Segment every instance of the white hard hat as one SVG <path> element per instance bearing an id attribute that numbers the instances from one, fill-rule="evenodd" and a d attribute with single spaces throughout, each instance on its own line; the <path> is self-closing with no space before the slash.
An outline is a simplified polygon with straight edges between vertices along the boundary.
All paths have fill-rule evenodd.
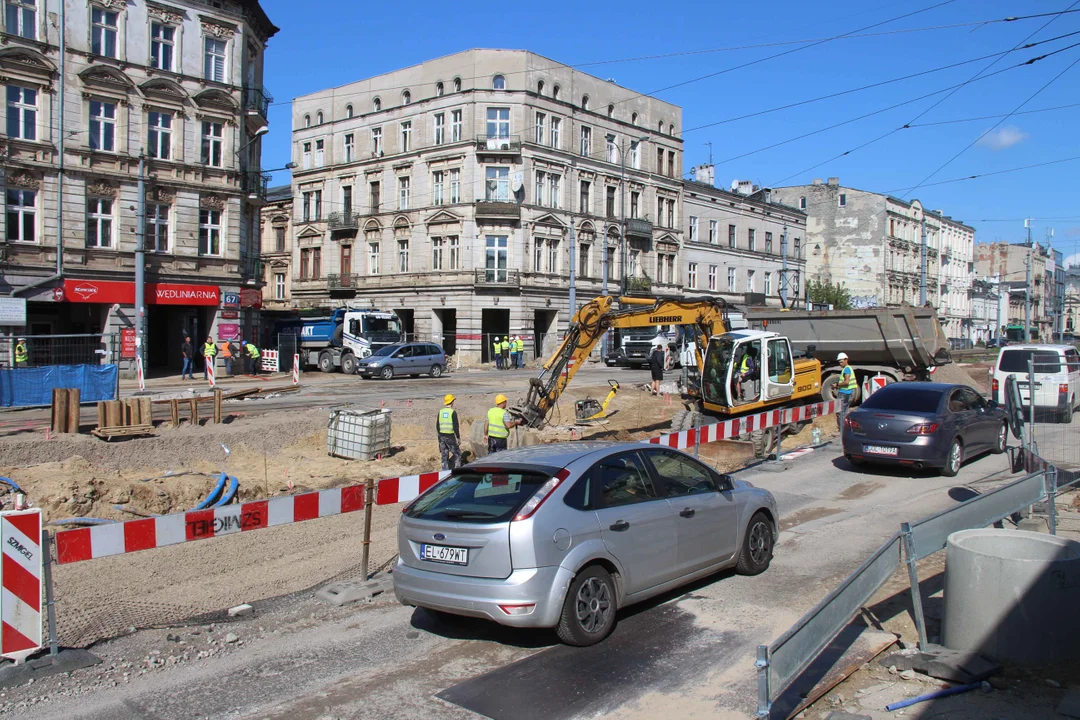
<path id="1" fill-rule="evenodd" d="M 497 342 L 500 341 L 500 337 L 496 336 L 494 340 Z"/>
<path id="2" fill-rule="evenodd" d="M 837 357 L 837 361 L 842 360 L 846 360 L 848 359 L 848 355 L 846 353 L 842 352 L 840 353 L 839 353 Z"/>

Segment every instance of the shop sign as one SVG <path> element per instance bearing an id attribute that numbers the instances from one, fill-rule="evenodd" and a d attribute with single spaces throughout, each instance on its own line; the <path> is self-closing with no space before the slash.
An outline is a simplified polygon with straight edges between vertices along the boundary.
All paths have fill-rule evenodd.
<path id="1" fill-rule="evenodd" d="M 92 303 L 133 305 L 135 301 L 135 285 L 131 282 L 74 280 L 65 279 L 62 294 L 57 294 L 57 298 L 77 303 Z M 220 297 L 219 288 L 215 286 L 160 283 L 146 283 L 145 288 L 146 304 L 157 305 L 185 305 L 218 306 Z"/>
<path id="2" fill-rule="evenodd" d="M 0 297 L 0 326 L 22 326 L 26 325 L 26 298 L 4 297 Z"/>
<path id="3" fill-rule="evenodd" d="M 218 312 L 218 317 L 221 319 L 230 319 L 234 320 L 239 318 L 239 312 L 236 310 L 223 310 Z"/>
<path id="4" fill-rule="evenodd" d="M 241 298 L 240 293 L 230 292 L 226 292 L 222 294 L 222 308 L 235 309 L 240 308 Z"/>
<path id="5" fill-rule="evenodd" d="M 245 308 L 261 309 L 262 305 L 262 291 L 258 289 L 241 289 L 240 294 L 240 307 Z"/>
<path id="6" fill-rule="evenodd" d="M 222 341 L 238 339 L 241 335 L 240 330 L 240 325 L 233 323 L 219 323 L 217 326 L 218 340 Z"/>
<path id="7" fill-rule="evenodd" d="M 121 359 L 134 359 L 136 356 L 136 328 L 121 328 Z"/>

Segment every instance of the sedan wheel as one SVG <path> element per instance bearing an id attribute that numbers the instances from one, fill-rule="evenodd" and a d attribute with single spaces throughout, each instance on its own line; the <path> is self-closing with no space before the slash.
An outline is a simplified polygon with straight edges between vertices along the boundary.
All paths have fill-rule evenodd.
<path id="1" fill-rule="evenodd" d="M 609 635 L 615 625 L 615 616 L 617 608 L 614 583 L 609 573 L 601 567 L 593 566 L 579 573 L 572 583 L 567 594 L 557 631 L 559 638 L 566 644 L 576 646 L 588 646 L 599 642 Z"/>
<path id="2" fill-rule="evenodd" d="M 389 380 L 393 378 L 394 374 L 393 366 L 387 366 L 383 367 L 379 374 L 381 378 L 385 380 Z"/>
<path id="3" fill-rule="evenodd" d="M 961 443 L 959 439 L 954 439 L 949 449 L 945 465 L 941 471 L 942 476 L 953 477 L 957 475 L 961 466 L 963 458 L 963 452 Z"/>
<path id="4" fill-rule="evenodd" d="M 735 568 L 740 574 L 749 575 L 756 575 L 762 573 L 768 568 L 772 558 L 774 539 L 772 525 L 764 513 L 759 512 L 754 515 L 747 527 L 741 551 Z"/>
<path id="5" fill-rule="evenodd" d="M 433 365 L 430 371 L 430 376 L 433 378 L 437 378 L 441 377 L 443 371 L 441 365 L 435 364 L 437 365 Z"/>
<path id="6" fill-rule="evenodd" d="M 995 454 L 1004 454 L 1007 445 L 1008 427 L 1007 423 L 1003 423 L 1001 427 L 999 428 L 995 445 L 992 451 Z"/>

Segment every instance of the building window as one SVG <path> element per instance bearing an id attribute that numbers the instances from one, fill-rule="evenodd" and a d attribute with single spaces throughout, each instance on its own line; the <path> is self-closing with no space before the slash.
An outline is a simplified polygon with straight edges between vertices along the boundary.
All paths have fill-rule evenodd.
<path id="1" fill-rule="evenodd" d="M 751 293 L 755 292 L 755 270 L 747 270 L 746 291 L 747 293 Z"/>
<path id="2" fill-rule="evenodd" d="M 345 108 L 345 115 L 346 119 L 350 119 L 354 117 L 354 109 L 352 104 L 347 104 Z"/>
<path id="3" fill-rule="evenodd" d="M 381 100 L 378 96 L 372 99 L 372 107 L 374 112 L 378 112 L 381 111 Z"/>
<path id="4" fill-rule="evenodd" d="M 316 124 L 321 126 L 324 122 L 324 117 L 323 112 L 319 111 L 316 116 Z"/>
<path id="5" fill-rule="evenodd" d="M 508 276 L 507 266 L 508 250 L 508 236 L 489 236 L 485 238 L 485 258 L 486 282 L 493 283 L 506 283 Z"/>
<path id="6" fill-rule="evenodd" d="M 7 189 L 6 194 L 6 219 L 7 239 L 12 242 L 18 242 L 31 243 L 36 241 L 36 201 L 37 191 L 29 190 Z"/>
<path id="7" fill-rule="evenodd" d="M 90 112 L 90 149 L 111 152 L 115 150 L 116 105 L 113 103 L 91 100 L 89 104 Z"/>
<path id="8" fill-rule="evenodd" d="M 590 271 L 590 259 L 591 245 L 587 243 L 579 244 L 578 253 L 578 265 L 577 272 L 579 277 L 588 279 Z"/>
<path id="9" fill-rule="evenodd" d="M 166 253 L 170 251 L 169 219 L 170 209 L 169 204 L 155 204 L 146 205 L 146 213 L 148 240 L 148 244 L 153 251 L 157 252 Z"/>
<path id="10" fill-rule="evenodd" d="M 322 191 L 320 190 L 302 192 L 302 222 L 320 221 L 321 217 L 321 207 Z"/>
<path id="11" fill-rule="evenodd" d="M 616 136 L 613 134 L 609 134 L 605 136 L 606 143 L 607 157 L 608 163 L 619 163 L 618 150 L 616 140 Z"/>
<path id="12" fill-rule="evenodd" d="M 657 166 L 656 173 L 659 175 L 664 175 L 664 151 L 661 147 L 661 149 L 657 149 Z"/>
<path id="13" fill-rule="evenodd" d="M 709 265 L 708 270 L 708 290 L 713 292 L 717 291 L 717 265 Z"/>
<path id="14" fill-rule="evenodd" d="M 709 220 L 709 235 L 708 240 L 710 244 L 718 244 L 718 220 Z"/>
<path id="15" fill-rule="evenodd" d="M 728 233 L 728 243 L 730 248 L 737 248 L 737 240 L 736 235 L 737 231 L 736 226 L 737 225 L 729 224 Z"/>
<path id="16" fill-rule="evenodd" d="M 444 85 L 441 81 L 436 83 L 435 89 L 435 93 L 436 97 L 440 97 L 444 95 Z"/>
<path id="17" fill-rule="evenodd" d="M 310 272 L 310 258 L 311 260 L 310 248 L 301 248 L 300 254 L 299 280 L 305 281 L 309 278 Z"/>
<path id="18" fill-rule="evenodd" d="M 631 191 L 630 196 L 630 217 L 635 219 L 639 218 L 640 206 L 640 192 L 636 191 Z"/>
<path id="19" fill-rule="evenodd" d="M 630 151 L 631 167 L 634 169 L 641 169 L 640 144 L 637 140 L 630 143 Z"/>
<path id="20" fill-rule="evenodd" d="M 451 142 L 460 142 L 462 138 L 462 129 L 463 125 L 462 120 L 462 109 L 451 111 Z"/>
<path id="21" fill-rule="evenodd" d="M 605 202 L 606 217 L 611 218 L 616 218 L 616 188 L 613 186 L 606 186 L 606 193 Z"/>
<path id="22" fill-rule="evenodd" d="M 226 82 L 226 41 L 212 38 L 204 38 L 204 79 L 222 83 Z"/>
<path id="23" fill-rule="evenodd" d="M 676 178 L 676 155 L 674 151 L 668 151 L 668 177 Z"/>
<path id="24" fill-rule="evenodd" d="M 305 170 L 310 170 L 312 166 L 312 159 L 311 150 L 312 146 L 311 142 L 304 142 L 302 145 L 302 168 Z"/>
<path id="25" fill-rule="evenodd" d="M 285 273 L 274 273 L 274 300 L 285 300 Z"/>
<path id="26" fill-rule="evenodd" d="M 539 206 L 544 206 L 545 175 L 544 172 L 537 171 L 535 174 L 535 204 Z"/>
<path id="27" fill-rule="evenodd" d="M 508 138 L 510 135 L 510 108 L 487 108 L 487 138 Z"/>
<path id="28" fill-rule="evenodd" d="M 538 273 L 542 272 L 542 263 L 544 240 L 537 238 L 534 243 L 534 257 L 533 268 L 534 272 Z"/>
<path id="29" fill-rule="evenodd" d="M 350 163 L 356 160 L 355 151 L 355 145 L 354 134 L 350 133 L 344 136 L 344 146 L 345 162 Z"/>
<path id="30" fill-rule="evenodd" d="M 657 257 L 656 274 L 656 278 L 657 284 L 664 284 L 665 282 L 664 263 L 665 255 L 658 253 Z"/>
<path id="31" fill-rule="evenodd" d="M 549 173 L 548 177 L 549 181 L 550 197 L 550 207 L 554 209 L 559 209 L 561 206 L 561 178 L 560 176 Z"/>
<path id="32" fill-rule="evenodd" d="M 799 208 L 803 210 L 807 209 L 807 200 L 805 196 L 801 196 L 803 197 L 800 197 Z"/>
<path id="33" fill-rule="evenodd" d="M 412 132 L 411 121 L 406 121 L 401 123 L 400 127 L 401 139 L 401 152 L 411 152 L 411 144 Z"/>
<path id="34" fill-rule="evenodd" d="M 669 223 L 668 227 L 675 228 L 678 223 L 676 212 L 676 199 L 668 199 L 667 203 L 668 207 L 668 219 Z"/>
<path id="35" fill-rule="evenodd" d="M 111 248 L 113 244 L 112 231 L 113 219 L 112 215 L 113 209 L 113 200 L 92 197 L 87 199 L 87 219 L 86 246 L 92 248 Z"/>
<path id="36" fill-rule="evenodd" d="M 445 239 L 441 237 L 432 237 L 432 264 L 431 269 L 434 271 L 443 270 L 445 245 Z"/>
<path id="37" fill-rule="evenodd" d="M 797 260 L 801 258 L 801 238 L 795 238 L 793 244 L 794 256 Z"/>
<path id="38" fill-rule="evenodd" d="M 36 39 L 36 0 L 5 0 L 5 31 L 9 34 L 31 39 Z"/>
<path id="39" fill-rule="evenodd" d="M 615 107 L 613 104 L 609 104 L 607 110 L 607 115 L 609 118 L 613 118 L 614 114 Z"/>
<path id="40" fill-rule="evenodd" d="M 377 127 L 371 129 L 372 153 L 375 158 L 383 154 L 382 139 L 382 127 Z"/>
<path id="41" fill-rule="evenodd" d="M 846 194 L 841 193 L 840 195 L 839 193 L 839 206 L 842 207 L 846 206 Z"/>
<path id="42" fill-rule="evenodd" d="M 378 275 L 380 272 L 380 264 L 379 260 L 380 252 L 380 242 L 368 242 L 368 271 L 369 275 Z"/>
<path id="43" fill-rule="evenodd" d="M 353 196 L 353 188 L 350 184 L 342 187 L 342 211 L 346 219 L 349 219 L 352 214 Z"/>
<path id="44" fill-rule="evenodd" d="M 403 107 L 411 103 L 411 93 L 408 89 L 402 92 L 401 99 Z"/>
<path id="45" fill-rule="evenodd" d="M 434 126 L 434 145 L 440 145 L 445 143 L 445 113 L 436 113 L 433 118 Z"/>
<path id="46" fill-rule="evenodd" d="M 689 240 L 695 242 L 699 240 L 698 233 L 698 218 L 694 216 L 689 216 Z"/>
<path id="47" fill-rule="evenodd" d="M 173 63 L 175 28 L 159 23 L 151 23 L 151 66 L 158 70 L 173 71 Z"/>
<path id="48" fill-rule="evenodd" d="M 764 272 L 764 294 L 767 296 L 771 295 L 772 289 L 772 273 L 768 272 Z"/>
<path id="49" fill-rule="evenodd" d="M 510 198 L 509 177 L 509 168 L 505 167 L 487 167 L 485 170 L 485 199 L 489 201 L 508 202 Z"/>
<path id="50" fill-rule="evenodd" d="M 542 145 L 544 143 L 546 136 L 546 113 L 537 112 L 536 115 L 534 130 L 535 130 L 535 142 Z"/>
<path id="51" fill-rule="evenodd" d="M 171 155 L 171 130 L 172 118 L 171 114 L 153 111 L 147 113 L 148 137 L 148 153 L 150 157 L 162 159 L 169 159 Z"/>
<path id="52" fill-rule="evenodd" d="M 91 7 L 91 54 L 113 58 L 117 58 L 117 33 L 118 13 L 99 8 Z"/>
<path id="53" fill-rule="evenodd" d="M 403 273 L 409 272 L 409 239 L 397 239 L 398 257 L 398 272 Z"/>
<path id="54" fill-rule="evenodd" d="M 37 90 L 10 85 L 6 87 L 7 110 L 6 128 L 8 137 L 28 140 L 36 140 Z"/>
<path id="55" fill-rule="evenodd" d="M 453 81 L 454 92 L 460 92 L 462 86 L 461 79 L 456 77 Z"/>
<path id="56" fill-rule="evenodd" d="M 282 226 L 274 226 L 275 246 L 275 252 L 281 253 L 285 251 L 286 227 Z"/>
<path id="57" fill-rule="evenodd" d="M 730 293 L 736 293 L 736 269 L 733 267 L 729 267 L 727 271 L 727 291 Z"/>
<path id="58" fill-rule="evenodd" d="M 442 205 L 444 201 L 444 180 L 445 172 L 440 170 L 441 171 L 434 171 L 432 175 L 432 205 Z"/>
<path id="59" fill-rule="evenodd" d="M 461 203 L 461 192 L 460 169 L 452 169 L 450 172 L 450 195 L 449 199 L 450 203 Z"/>
<path id="60" fill-rule="evenodd" d="M 748 229 L 748 250 L 752 252 L 756 251 L 756 230 L 751 228 L 752 229 Z"/>
<path id="61" fill-rule="evenodd" d="M 449 270 L 457 270 L 461 269 L 461 263 L 460 240 L 458 236 L 451 236 L 448 238 L 449 242 Z"/>
<path id="62" fill-rule="evenodd" d="M 551 122 L 551 126 L 550 143 L 552 148 L 559 149 L 561 148 L 561 119 L 557 117 L 552 117 Z"/>
<path id="63" fill-rule="evenodd" d="M 540 80 L 537 84 L 537 95 L 542 96 L 545 85 L 544 81 Z"/>
<path id="64" fill-rule="evenodd" d="M 324 140 L 315 140 L 314 166 L 315 168 L 323 167 L 325 163 L 325 152 Z"/>
<path id="65" fill-rule="evenodd" d="M 399 210 L 409 210 L 411 194 L 411 179 L 408 177 L 398 177 L 399 201 Z"/>
<path id="66" fill-rule="evenodd" d="M 500 75 L 493 76 L 492 85 L 493 90 L 505 90 L 506 86 L 505 80 L 504 76 Z"/>
<path id="67" fill-rule="evenodd" d="M 590 207 L 591 185 L 591 181 L 580 180 L 579 203 L 579 212 L 583 214 L 589 214 L 591 211 Z"/>
<path id="68" fill-rule="evenodd" d="M 310 115 L 305 115 L 303 119 L 303 123 L 305 128 L 310 128 L 311 126 L 311 120 Z"/>
<path id="69" fill-rule="evenodd" d="M 773 250 L 773 232 L 765 232 L 765 254 L 772 254 Z"/>
<path id="70" fill-rule="evenodd" d="M 697 289 L 697 263 L 688 263 L 688 277 L 687 286 L 691 289 Z"/>
<path id="71" fill-rule="evenodd" d="M 665 208 L 666 204 L 663 198 L 657 197 L 657 227 L 666 227 L 664 220 L 664 216 Z"/>
<path id="72" fill-rule="evenodd" d="M 560 91 L 561 89 L 559 85 L 554 85 L 552 91 L 552 97 L 555 101 L 559 99 Z"/>
<path id="73" fill-rule="evenodd" d="M 370 213 L 376 213 L 380 212 L 381 198 L 381 184 L 378 180 L 370 183 L 369 188 L 369 195 Z"/>
<path id="74" fill-rule="evenodd" d="M 557 274 L 559 271 L 559 254 L 558 250 L 559 246 L 559 241 L 555 240 L 547 240 L 547 257 L 546 272 L 550 274 Z"/>
<path id="75" fill-rule="evenodd" d="M 583 95 L 581 102 L 581 107 L 584 111 L 589 109 L 589 95 Z"/>
<path id="76" fill-rule="evenodd" d="M 634 127 L 638 125 L 638 113 L 634 112 L 631 117 L 631 123 Z"/>
<path id="77" fill-rule="evenodd" d="M 580 145 L 580 154 L 583 156 L 589 156 L 591 152 L 591 128 L 587 126 L 581 126 Z"/>
<path id="78" fill-rule="evenodd" d="M 215 167 L 222 167 L 223 161 L 223 123 L 203 121 L 202 128 L 201 160 L 204 165 Z"/>

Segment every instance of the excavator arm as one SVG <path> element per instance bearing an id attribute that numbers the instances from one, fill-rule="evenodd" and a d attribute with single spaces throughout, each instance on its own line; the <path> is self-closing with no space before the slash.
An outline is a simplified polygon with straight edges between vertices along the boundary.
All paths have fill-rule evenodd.
<path id="1" fill-rule="evenodd" d="M 574 316 L 565 338 L 553 354 L 545 363 L 539 376 L 531 379 L 526 402 L 510 409 L 511 414 L 523 419 L 526 425 L 536 428 L 543 427 L 553 407 L 578 370 L 582 367 L 605 333 L 614 328 L 649 327 L 659 325 L 690 325 L 696 328 L 698 336 L 705 340 L 728 329 L 726 305 L 723 300 L 716 298 L 671 299 L 618 298 L 619 307 L 615 307 L 615 297 L 601 296 L 582 306 Z M 703 367 L 703 342 L 697 342 L 697 363 L 699 370 Z"/>

